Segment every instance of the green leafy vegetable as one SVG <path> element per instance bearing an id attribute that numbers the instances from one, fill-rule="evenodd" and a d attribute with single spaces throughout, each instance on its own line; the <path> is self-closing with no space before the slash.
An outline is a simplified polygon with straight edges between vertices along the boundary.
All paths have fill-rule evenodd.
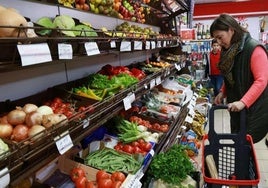
<path id="1" fill-rule="evenodd" d="M 89 37 L 99 36 L 97 34 L 90 26 L 82 24 L 81 24 L 74 26 L 72 29 L 76 30 L 74 32 L 75 37 L 76 36 Z"/>
<path id="2" fill-rule="evenodd" d="M 53 22 L 53 24 L 57 27 L 61 29 L 71 29 L 75 26 L 75 22 L 73 18 L 67 15 L 62 15 L 55 17 L 55 18 Z M 62 33 L 66 34 L 64 35 L 75 37 L 75 35 L 73 31 L 63 30 Z"/>
<path id="3" fill-rule="evenodd" d="M 194 168 L 192 163 L 190 159 L 185 151 L 186 147 L 179 144 L 174 144 L 168 151 L 160 153 L 154 156 L 154 157 L 149 167 L 148 174 L 154 178 L 156 179 L 160 179 L 167 183 L 173 184 L 174 185 L 178 185 L 190 174 L 194 171 Z"/>

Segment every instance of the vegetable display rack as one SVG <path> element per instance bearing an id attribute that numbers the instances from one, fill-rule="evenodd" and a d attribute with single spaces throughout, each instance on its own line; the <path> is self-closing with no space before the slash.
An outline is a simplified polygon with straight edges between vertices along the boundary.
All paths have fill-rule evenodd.
<path id="1" fill-rule="evenodd" d="M 246 134 L 246 120 L 245 111 L 241 111 L 240 116 L 240 130 L 237 134 L 229 133 L 216 133 L 214 127 L 214 114 L 216 110 L 227 109 L 227 106 L 213 106 L 209 112 L 209 130 L 207 135 L 205 135 L 202 141 L 203 142 L 202 161 L 202 171 L 205 185 L 203 187 L 214 188 L 227 188 L 225 187 L 234 188 L 251 188 L 258 187 L 259 180 L 260 176 L 253 143 L 251 136 Z"/>

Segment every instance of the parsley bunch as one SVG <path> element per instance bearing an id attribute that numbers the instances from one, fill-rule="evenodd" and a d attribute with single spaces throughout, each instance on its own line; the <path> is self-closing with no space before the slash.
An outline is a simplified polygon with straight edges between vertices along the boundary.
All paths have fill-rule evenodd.
<path id="1" fill-rule="evenodd" d="M 160 179 L 167 183 L 175 185 L 179 185 L 190 173 L 194 171 L 194 167 L 190 159 L 185 151 L 186 147 L 179 144 L 176 144 L 170 147 L 168 151 L 160 153 L 154 156 L 149 168 L 148 172 L 150 176 L 154 177 L 155 180 Z"/>

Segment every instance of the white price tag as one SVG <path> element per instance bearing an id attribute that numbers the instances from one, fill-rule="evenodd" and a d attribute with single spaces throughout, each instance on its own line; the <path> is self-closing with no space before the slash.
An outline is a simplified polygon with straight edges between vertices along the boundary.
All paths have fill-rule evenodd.
<path id="1" fill-rule="evenodd" d="M 100 54 L 100 52 L 98 46 L 96 42 L 87 42 L 84 44 L 87 55 L 88 56 L 99 54 Z"/>
<path id="2" fill-rule="evenodd" d="M 155 152 L 152 148 L 149 153 L 152 157 L 154 156 Z"/>
<path id="3" fill-rule="evenodd" d="M 163 41 L 163 47 L 166 47 L 167 43 L 167 41 Z"/>
<path id="4" fill-rule="evenodd" d="M 54 140 L 56 143 L 57 148 L 59 152 L 62 155 L 63 154 L 71 148 L 73 147 L 73 143 L 71 138 L 68 132 L 68 131 L 65 132 L 61 134 L 61 135 L 54 138 Z"/>
<path id="5" fill-rule="evenodd" d="M 161 77 L 159 76 L 157 77 L 156 77 L 155 81 L 156 85 L 157 85 L 161 84 L 162 80 L 161 82 Z"/>
<path id="6" fill-rule="evenodd" d="M 120 51 L 131 51 L 131 42 L 129 41 L 122 41 L 120 47 Z"/>
<path id="7" fill-rule="evenodd" d="M 70 44 L 59 43 L 58 46 L 58 51 L 59 59 L 73 59 L 73 52 L 72 45 Z"/>
<path id="8" fill-rule="evenodd" d="M 162 47 L 162 42 L 161 41 L 157 41 L 157 47 L 160 48 Z"/>
<path id="9" fill-rule="evenodd" d="M 146 84 L 144 84 L 144 88 L 147 89 L 148 89 L 148 85 Z"/>
<path id="10" fill-rule="evenodd" d="M 91 119 L 87 118 L 83 120 L 83 127 L 84 129 L 89 126 L 90 122 L 90 120 Z"/>
<path id="11" fill-rule="evenodd" d="M 21 59 L 22 66 L 26 66 L 31 65 L 42 63 L 52 61 L 52 59 L 49 47 L 47 43 L 40 43 L 38 44 L 21 44 L 17 45 L 17 46 Z"/>
<path id="12" fill-rule="evenodd" d="M 155 49 L 156 48 L 156 44 L 155 41 L 151 41 L 151 49 Z"/>
<path id="13" fill-rule="evenodd" d="M 145 46 L 146 51 L 147 50 L 151 49 L 151 45 L 150 41 L 146 41 Z"/>
<path id="14" fill-rule="evenodd" d="M 150 89 L 154 88 L 155 86 L 155 82 L 156 84 L 155 79 L 152 79 L 150 82 Z"/>
<path id="15" fill-rule="evenodd" d="M 196 98 L 198 97 L 198 93 L 194 92 L 193 96 Z"/>
<path id="16" fill-rule="evenodd" d="M 193 122 L 193 118 L 187 115 L 185 119 L 185 122 L 187 122 L 191 124 Z"/>
<path id="17" fill-rule="evenodd" d="M 179 72 L 181 69 L 181 67 L 176 63 L 175 62 L 175 67 Z"/>
<path id="18" fill-rule="evenodd" d="M 8 186 L 10 182 L 10 175 L 8 171 L 8 169 L 6 166 L 4 169 L 0 170 L 0 178 L 1 176 L 0 181 L 0 187 L 3 188 L 8 187 Z"/>
<path id="19" fill-rule="evenodd" d="M 134 100 L 135 102 L 135 94 L 133 93 L 129 94 L 128 96 L 123 99 L 124 107 L 125 110 L 127 110 L 131 108 L 131 104 Z"/>
<path id="20" fill-rule="evenodd" d="M 116 42 L 115 41 L 111 41 L 110 44 L 111 49 L 112 48 L 116 48 Z"/>
<path id="21" fill-rule="evenodd" d="M 190 116 L 193 117 L 195 116 L 195 112 L 193 108 L 191 108 L 188 113 L 189 113 Z"/>
<path id="22" fill-rule="evenodd" d="M 142 41 L 134 41 L 134 50 L 142 50 Z"/>

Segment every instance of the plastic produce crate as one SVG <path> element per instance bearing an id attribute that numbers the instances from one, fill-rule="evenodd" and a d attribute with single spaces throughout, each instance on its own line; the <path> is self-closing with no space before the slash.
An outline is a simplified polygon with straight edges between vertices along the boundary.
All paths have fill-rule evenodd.
<path id="1" fill-rule="evenodd" d="M 245 111 L 241 111 L 241 121 L 240 130 L 237 134 L 225 133 L 216 133 L 214 129 L 214 114 L 215 110 L 223 109 L 227 109 L 227 106 L 215 106 L 210 109 L 209 114 L 209 130 L 208 134 L 204 136 L 203 140 L 202 171 L 205 183 L 205 187 L 216 188 L 222 188 L 228 186 L 230 187 L 249 188 L 257 187 L 260 177 L 258 165 L 254 148 L 253 141 L 250 135 L 246 134 Z M 210 155 L 215 163 L 213 166 L 216 168 L 216 172 L 217 176 L 215 176 L 215 171 L 212 175 L 209 169 L 213 163 L 213 162 L 208 165 L 206 158 Z"/>

